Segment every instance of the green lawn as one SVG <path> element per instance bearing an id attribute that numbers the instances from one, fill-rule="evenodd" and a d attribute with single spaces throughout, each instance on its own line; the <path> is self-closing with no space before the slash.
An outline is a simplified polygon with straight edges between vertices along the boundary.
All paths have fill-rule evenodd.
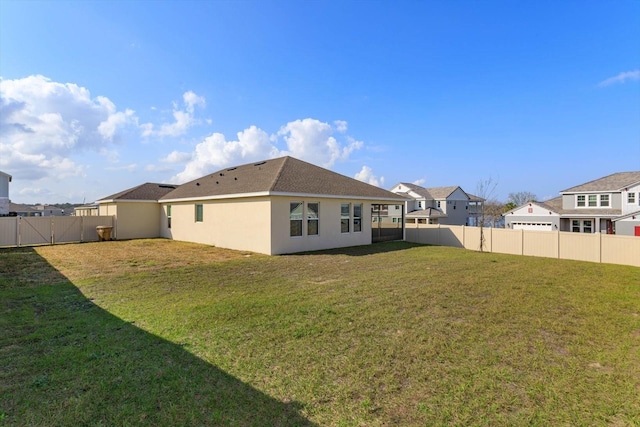
<path id="1" fill-rule="evenodd" d="M 269 257 L 159 239 L 0 250 L 0 425 L 105 425 L 372 426 L 390 425 L 417 426 L 449 425 L 640 426 L 640 268 L 634 267 L 483 253 L 453 248 L 392 243 L 299 255 Z"/>

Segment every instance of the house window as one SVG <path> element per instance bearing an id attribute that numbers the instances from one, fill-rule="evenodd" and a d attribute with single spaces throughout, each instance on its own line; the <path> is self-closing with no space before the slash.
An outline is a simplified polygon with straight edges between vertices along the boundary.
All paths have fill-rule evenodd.
<path id="1" fill-rule="evenodd" d="M 290 202 L 290 236 L 295 237 L 302 236 L 303 208 L 303 202 Z"/>
<path id="2" fill-rule="evenodd" d="M 589 195 L 588 198 L 588 206 L 591 207 L 596 207 L 597 205 L 597 195 Z"/>
<path id="3" fill-rule="evenodd" d="M 418 201 L 418 208 L 422 208 L 422 202 L 420 201 Z"/>
<path id="4" fill-rule="evenodd" d="M 580 232 L 580 221 L 578 220 L 572 220 L 572 232 Z"/>
<path id="5" fill-rule="evenodd" d="M 307 203 L 307 235 L 319 235 L 319 203 L 316 202 L 312 203 Z"/>
<path id="6" fill-rule="evenodd" d="M 437 207 L 440 208 L 441 208 L 441 201 L 437 201 Z"/>
<path id="7" fill-rule="evenodd" d="M 577 198 L 577 204 L 576 202 L 577 207 L 585 207 L 586 205 L 586 196 L 584 195 L 578 195 Z"/>
<path id="8" fill-rule="evenodd" d="M 629 192 L 628 195 L 628 203 L 631 204 L 635 204 L 635 193 L 633 192 Z"/>
<path id="9" fill-rule="evenodd" d="M 609 197 L 608 193 L 607 195 L 602 194 L 604 195 L 600 195 L 600 206 L 602 207 L 606 207 L 610 206 L 609 201 Z"/>
<path id="10" fill-rule="evenodd" d="M 571 230 L 572 232 L 593 233 L 593 221 L 591 220 L 572 220 L 572 226 Z"/>
<path id="11" fill-rule="evenodd" d="M 583 223 L 583 233 L 592 233 L 592 221 L 590 220 L 584 220 Z"/>
<path id="12" fill-rule="evenodd" d="M 345 203 L 341 204 L 341 233 L 348 233 L 350 229 L 350 205 L 349 203 L 343 204 Z"/>
<path id="13" fill-rule="evenodd" d="M 362 230 L 362 209 L 363 205 L 361 204 L 356 204 L 354 205 L 353 214 L 353 224 L 354 232 L 361 232 Z"/>
<path id="14" fill-rule="evenodd" d="M 171 229 L 171 221 L 172 211 L 172 207 L 171 205 L 167 205 L 167 228 Z"/>
<path id="15" fill-rule="evenodd" d="M 198 222 L 203 222 L 203 205 L 201 204 L 196 204 L 195 207 L 195 221 Z"/>

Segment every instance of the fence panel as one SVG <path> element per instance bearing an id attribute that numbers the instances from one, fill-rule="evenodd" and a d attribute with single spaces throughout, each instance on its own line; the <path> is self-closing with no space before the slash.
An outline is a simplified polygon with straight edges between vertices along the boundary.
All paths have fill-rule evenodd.
<path id="1" fill-rule="evenodd" d="M 18 244 L 22 246 L 27 245 L 33 245 L 52 244 L 52 217 L 20 217 L 19 226 L 19 238 Z"/>
<path id="2" fill-rule="evenodd" d="M 69 217 L 14 217 L 0 218 L 0 247 L 39 245 L 57 243 L 99 241 L 96 226 L 114 226 L 114 216 L 93 216 L 89 217 L 77 216 Z"/>
<path id="3" fill-rule="evenodd" d="M 67 217 L 52 217 L 53 235 L 53 243 L 81 242 L 83 237 L 82 228 L 83 217 L 79 216 L 71 216 Z"/>
<path id="4" fill-rule="evenodd" d="M 494 229 L 490 228 L 485 228 L 484 232 L 491 235 L 492 241 L 492 245 L 488 247 L 490 251 L 494 252 L 507 254 L 522 255 L 523 245 L 523 234 L 521 230 Z"/>
<path id="5" fill-rule="evenodd" d="M 19 217 L 0 217 L 0 247 L 11 246 L 18 246 L 18 229 Z"/>
<path id="6" fill-rule="evenodd" d="M 640 237 L 608 235 L 599 233 L 589 234 L 582 233 L 484 228 L 485 243 L 484 250 L 490 252 L 567 259 L 628 265 L 640 267 Z M 424 244 L 455 246 L 459 247 L 461 243 L 466 249 L 478 251 L 480 247 L 480 227 L 425 225 L 407 224 L 406 231 L 406 241 Z"/>
<path id="7" fill-rule="evenodd" d="M 637 266 L 640 267 L 640 238 L 632 236 L 602 235 L 601 262 L 606 263 L 618 263 Z"/>
<path id="8" fill-rule="evenodd" d="M 559 258 L 595 262 L 600 262 L 600 245 L 601 233 L 594 234 L 565 232 L 559 232 Z"/>
<path id="9" fill-rule="evenodd" d="M 523 235 L 523 255 L 554 258 L 558 258 L 559 254 L 558 253 L 559 249 L 558 240 L 559 239 L 558 232 L 548 231 L 535 231 L 526 231 Z"/>

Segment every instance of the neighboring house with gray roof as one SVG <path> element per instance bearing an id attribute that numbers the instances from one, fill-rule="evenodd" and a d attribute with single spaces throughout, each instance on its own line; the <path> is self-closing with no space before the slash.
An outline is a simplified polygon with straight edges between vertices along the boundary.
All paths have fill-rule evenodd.
<path id="1" fill-rule="evenodd" d="M 620 172 L 561 191 L 559 196 L 545 202 L 530 202 L 516 208 L 504 214 L 507 228 L 518 229 L 560 231 L 590 233 L 600 233 L 627 235 L 640 235 L 640 171 L 634 172 Z"/>
<path id="2" fill-rule="evenodd" d="M 176 189 L 176 185 L 153 183 L 145 183 L 105 197 L 96 201 L 99 216 L 115 216 L 114 229 L 112 236 L 119 239 L 130 239 L 160 236 L 160 227 L 161 215 L 158 200 L 163 196 Z M 89 210 L 81 210 L 75 212 L 87 215 L 93 213 Z"/>
<path id="3" fill-rule="evenodd" d="M 468 194 L 458 186 L 439 187 L 427 188 L 412 183 L 399 183 L 389 191 L 407 197 L 406 208 L 406 222 L 413 223 L 458 225 L 470 225 L 484 201 L 482 198 Z M 393 223 L 395 218 L 391 218 Z"/>
<path id="4" fill-rule="evenodd" d="M 160 198 L 163 219 L 161 229 L 162 237 L 272 255 L 370 244 L 373 240 L 371 213 L 373 206 L 381 204 L 404 204 L 405 198 L 380 188 L 285 155 L 279 158 L 227 168 L 184 184 Z"/>

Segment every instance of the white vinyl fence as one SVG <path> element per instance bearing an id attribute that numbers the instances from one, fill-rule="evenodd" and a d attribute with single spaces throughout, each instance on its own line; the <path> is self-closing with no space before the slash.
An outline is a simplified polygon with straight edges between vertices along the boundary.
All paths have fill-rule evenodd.
<path id="1" fill-rule="evenodd" d="M 610 235 L 599 233 L 590 234 L 553 231 L 514 230 L 506 229 L 484 228 L 484 244 L 482 250 L 489 252 L 566 259 L 636 266 L 640 267 L 640 237 Z M 480 227 L 414 224 L 406 224 L 406 240 L 410 242 L 446 246 L 453 246 L 480 251 Z"/>
<path id="2" fill-rule="evenodd" d="M 59 243 L 80 242 L 99 241 L 96 226 L 114 226 L 114 216 L 49 216 L 47 217 L 0 217 L 0 247 L 10 247 L 55 244 Z"/>

